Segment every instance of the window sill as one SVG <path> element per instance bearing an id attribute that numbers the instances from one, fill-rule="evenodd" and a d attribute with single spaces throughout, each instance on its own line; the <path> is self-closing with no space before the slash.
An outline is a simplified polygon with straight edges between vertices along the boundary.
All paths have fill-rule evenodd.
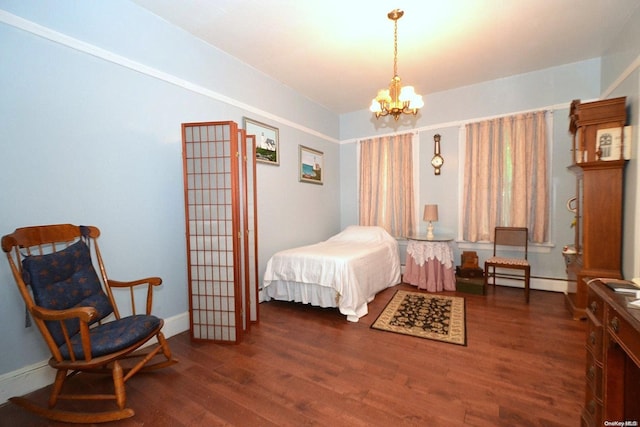
<path id="1" fill-rule="evenodd" d="M 462 240 L 454 239 L 454 241 L 459 249 L 470 250 L 474 250 L 493 251 L 493 243 L 489 242 L 470 242 Z M 529 243 L 528 248 L 528 252 L 533 253 L 551 253 L 556 246 L 555 244 L 549 242 L 545 243 Z M 408 240 L 405 238 L 400 237 L 396 237 L 396 239 L 400 245 L 406 245 Z M 505 249 L 509 249 L 506 246 Z"/>
<path id="2" fill-rule="evenodd" d="M 455 241 L 460 249 L 468 249 L 485 250 L 492 251 L 494 246 L 492 242 L 470 242 L 462 240 L 457 240 Z M 556 245 L 548 242 L 549 243 L 529 243 L 528 248 L 528 252 L 533 253 L 550 253 L 554 249 Z"/>

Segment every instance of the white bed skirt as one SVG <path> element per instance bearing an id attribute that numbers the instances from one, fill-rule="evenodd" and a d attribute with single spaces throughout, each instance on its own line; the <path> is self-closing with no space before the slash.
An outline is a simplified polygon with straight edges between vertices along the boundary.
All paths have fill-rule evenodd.
<path id="1" fill-rule="evenodd" d="M 333 288 L 312 284 L 290 281 L 277 280 L 272 282 L 263 289 L 263 293 L 264 301 L 270 301 L 271 299 L 309 304 L 325 308 L 339 308 L 338 304 L 339 296 Z M 353 322 L 358 322 L 360 316 L 343 313 L 347 315 L 347 320 Z"/>

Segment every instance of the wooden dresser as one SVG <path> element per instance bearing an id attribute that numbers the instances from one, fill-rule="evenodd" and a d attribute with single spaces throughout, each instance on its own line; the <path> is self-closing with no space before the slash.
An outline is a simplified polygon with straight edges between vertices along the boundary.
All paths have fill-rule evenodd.
<path id="1" fill-rule="evenodd" d="M 627 301 L 634 299 L 627 295 L 613 292 L 599 280 L 592 280 L 588 286 L 588 299 L 586 312 L 588 321 L 586 340 L 587 359 L 586 366 L 586 387 L 585 404 L 582 414 L 581 426 L 600 426 L 607 425 L 638 426 L 640 422 L 640 309 L 628 308 Z"/>

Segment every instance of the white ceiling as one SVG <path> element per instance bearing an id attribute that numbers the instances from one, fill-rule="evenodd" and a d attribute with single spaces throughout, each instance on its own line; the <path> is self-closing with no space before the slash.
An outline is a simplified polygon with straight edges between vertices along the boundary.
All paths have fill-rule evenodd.
<path id="1" fill-rule="evenodd" d="M 393 76 L 393 23 L 386 14 L 397 7 L 406 13 L 398 22 L 398 73 L 404 84 L 412 84 L 421 95 L 601 56 L 620 28 L 640 4 L 640 0 L 395 0 L 272 0 L 133 0 L 139 5 L 239 59 L 337 113 L 366 109 L 379 88 L 386 87 Z"/>

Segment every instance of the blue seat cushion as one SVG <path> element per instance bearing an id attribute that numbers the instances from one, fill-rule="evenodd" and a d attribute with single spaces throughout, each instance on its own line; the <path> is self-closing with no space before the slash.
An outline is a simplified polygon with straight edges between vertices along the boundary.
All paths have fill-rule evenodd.
<path id="1" fill-rule="evenodd" d="M 92 357 L 98 357 L 119 351 L 139 342 L 146 337 L 150 336 L 161 324 L 162 320 L 152 315 L 133 315 L 128 317 L 116 320 L 91 328 L 90 332 Z M 82 346 L 80 333 L 71 338 L 71 345 L 76 358 L 84 358 L 85 356 Z M 66 344 L 59 347 L 64 360 L 70 358 L 69 350 Z"/>
<path id="2" fill-rule="evenodd" d="M 84 306 L 94 307 L 97 311 L 97 315 L 92 323 L 104 318 L 113 312 L 111 304 L 103 289 L 92 263 L 89 248 L 83 240 L 79 240 L 66 248 L 50 254 L 29 256 L 25 257 L 22 263 L 25 283 L 31 286 L 35 304 L 42 307 L 55 310 Z M 60 323 L 56 321 L 46 322 L 49 330 L 58 347 L 64 343 L 64 337 Z M 79 330 L 79 320 L 73 319 L 64 322 L 70 336 L 75 335 Z"/>

